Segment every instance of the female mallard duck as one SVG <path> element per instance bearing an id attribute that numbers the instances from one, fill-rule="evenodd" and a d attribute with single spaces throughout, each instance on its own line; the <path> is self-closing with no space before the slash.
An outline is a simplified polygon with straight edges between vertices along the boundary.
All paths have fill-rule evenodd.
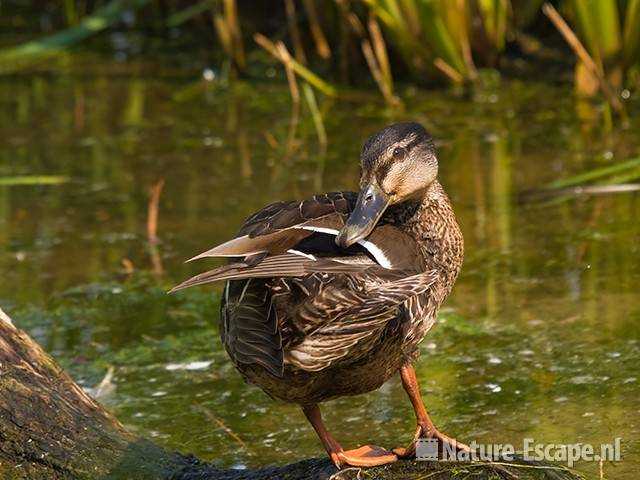
<path id="1" fill-rule="evenodd" d="M 248 218 L 235 238 L 195 257 L 231 257 L 235 259 L 224 266 L 198 275 L 177 286 L 176 290 L 226 279 L 221 309 L 220 331 L 224 347 L 244 379 L 277 399 L 300 404 L 335 465 L 376 466 L 414 455 L 418 438 L 432 438 L 455 445 L 455 441 L 436 430 L 423 403 L 412 364 L 418 356 L 418 345 L 435 321 L 439 307 L 451 291 L 463 261 L 463 239 L 447 195 L 437 179 L 438 163 L 432 138 L 418 123 L 401 123 L 386 127 L 369 139 L 362 148 L 360 193 L 340 192 L 322 194 L 303 201 L 278 202 L 268 206 Z M 369 445 L 346 452 L 324 427 L 318 403 L 344 395 L 356 395 L 377 389 L 398 371 L 415 412 L 418 426 L 411 446 L 390 451 Z"/>

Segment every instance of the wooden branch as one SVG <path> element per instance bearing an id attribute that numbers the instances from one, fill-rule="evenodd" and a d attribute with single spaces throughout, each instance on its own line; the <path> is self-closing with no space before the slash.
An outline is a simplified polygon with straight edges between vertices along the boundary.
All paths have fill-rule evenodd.
<path id="1" fill-rule="evenodd" d="M 290 465 L 266 467 L 254 470 L 222 470 L 206 464 L 193 457 L 166 450 L 130 432 L 101 405 L 88 396 L 26 333 L 16 328 L 9 317 L 0 308 L 0 478 L 15 480 L 81 479 L 192 480 L 261 480 L 286 478 L 290 480 L 317 480 L 366 478 L 360 468 L 343 469 L 339 474 L 327 458 L 303 460 Z M 519 465 L 401 461 L 391 465 L 367 470 L 366 479 L 410 479 L 426 478 L 442 480 L 461 479 L 471 476 L 475 479 L 537 479 L 548 478 L 574 480 L 580 478 L 559 467 L 525 463 Z"/>

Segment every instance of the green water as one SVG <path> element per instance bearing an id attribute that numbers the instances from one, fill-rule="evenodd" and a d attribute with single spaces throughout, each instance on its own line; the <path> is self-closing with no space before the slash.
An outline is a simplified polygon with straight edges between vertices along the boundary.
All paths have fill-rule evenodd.
<path id="1" fill-rule="evenodd" d="M 423 343 L 418 375 L 431 415 L 442 430 L 465 441 L 521 444 L 527 436 L 544 443 L 608 443 L 622 436 L 624 461 L 603 466 L 606 478 L 633 479 L 640 466 L 640 380 L 637 367 L 640 350 L 640 193 L 558 196 L 541 200 L 521 195 L 552 181 L 640 156 L 639 103 L 630 103 L 631 124 L 607 132 L 596 119 L 599 109 L 577 104 L 568 86 L 491 80 L 471 94 L 400 89 L 408 107 L 404 115 L 386 110 L 375 91 L 356 91 L 340 102 L 320 102 L 329 143 L 321 148 L 309 113 L 303 108 L 296 140 L 289 147 L 290 103 L 287 88 L 277 83 L 237 83 L 233 88 L 200 82 L 198 73 L 149 64 L 119 64 L 79 57 L 59 71 L 0 77 L 0 176 L 49 175 L 68 177 L 68 182 L 56 185 L 0 186 L 0 305 L 85 387 L 94 387 L 113 365 L 112 387 L 101 398 L 127 426 L 166 446 L 194 454 L 225 467 L 245 467 L 286 462 L 323 454 L 317 438 L 296 407 L 277 403 L 239 379 L 222 350 L 217 331 L 217 287 L 167 296 L 164 291 L 205 265 L 182 264 L 184 260 L 232 236 L 246 216 L 271 201 L 305 197 L 321 191 L 356 188 L 358 175 L 358 151 L 367 136 L 391 121 L 410 118 L 424 122 L 438 141 L 442 180 L 453 201 L 467 244 L 464 270 L 438 324 Z M 370 442 L 391 447 L 407 442 L 415 429 L 411 407 L 396 379 L 377 392 L 324 405 L 325 420 L 345 447 Z M 163 273 L 155 276 L 145 228 L 149 187 L 160 179 L 167 180 L 160 204 L 158 253 Z M 597 464 L 579 463 L 577 469 L 597 476 Z M 122 260 L 134 270 L 127 274 Z"/>

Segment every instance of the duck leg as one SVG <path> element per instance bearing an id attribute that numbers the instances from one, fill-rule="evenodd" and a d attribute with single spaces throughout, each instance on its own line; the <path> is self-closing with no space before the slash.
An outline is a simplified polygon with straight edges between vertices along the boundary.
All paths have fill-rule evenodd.
<path id="1" fill-rule="evenodd" d="M 403 386 L 413 406 L 417 421 L 417 428 L 412 443 L 407 447 L 394 448 L 393 451 L 399 458 L 407 458 L 415 456 L 416 446 L 419 438 L 435 438 L 439 440 L 441 444 L 446 444 L 450 445 L 455 449 L 459 449 L 469 452 L 474 451 L 470 447 L 453 439 L 437 430 L 430 418 L 421 397 L 417 380 L 414 369 L 411 365 L 407 364 L 399 368 Z"/>
<path id="2" fill-rule="evenodd" d="M 320 410 L 317 404 L 303 405 L 302 408 L 304 414 L 315 430 L 334 464 L 339 468 L 345 465 L 369 467 L 381 465 L 397 461 L 397 456 L 382 447 L 371 445 L 367 445 L 351 450 L 344 450 L 331 434 L 327 430 L 322 419 Z"/>

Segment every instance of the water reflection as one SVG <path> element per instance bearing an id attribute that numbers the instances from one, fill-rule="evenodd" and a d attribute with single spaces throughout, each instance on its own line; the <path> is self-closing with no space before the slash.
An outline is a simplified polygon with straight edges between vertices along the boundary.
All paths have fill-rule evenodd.
<path id="1" fill-rule="evenodd" d="M 70 183 L 45 186 L 0 186 L 0 303 L 77 377 L 89 386 L 98 383 L 109 365 L 115 365 L 115 391 L 106 401 L 128 425 L 150 433 L 162 443 L 218 461 L 222 465 L 253 465 L 321 454 L 317 440 L 296 408 L 272 402 L 256 389 L 243 384 L 223 354 L 216 334 L 217 300 L 205 291 L 166 296 L 166 287 L 202 268 L 181 261 L 229 237 L 248 214 L 275 200 L 304 197 L 323 190 L 353 189 L 357 186 L 359 145 L 371 132 L 396 119 L 362 91 L 339 103 L 321 103 L 328 143 L 323 149 L 309 113 L 302 107 L 294 141 L 290 138 L 291 103 L 285 86 L 238 84 L 231 88 L 192 81 L 196 76 L 147 65 L 99 65 L 88 60 L 59 75 L 28 75 L 0 79 L 1 176 L 56 175 L 70 177 Z M 638 124 L 606 133 L 576 120 L 572 96 L 564 89 L 509 81 L 467 98 L 443 92 L 407 92 L 408 115 L 425 123 L 439 141 L 442 179 L 451 195 L 466 238 L 466 264 L 440 324 L 425 341 L 419 373 L 432 412 L 442 429 L 468 440 L 521 443 L 526 436 L 545 442 L 607 442 L 620 435 L 628 458 L 615 469 L 616 478 L 631 478 L 640 464 L 633 456 L 640 441 L 637 367 L 640 314 L 637 287 L 640 277 L 640 223 L 635 220 L 640 207 L 639 193 L 560 197 L 542 201 L 518 195 L 552 181 L 640 154 Z M 327 423 L 346 446 L 372 440 L 389 446 L 405 443 L 413 430 L 410 405 L 395 380 L 374 394 L 338 400 L 326 408 Z M 165 275 L 152 279 L 141 273 L 152 270 L 145 228 L 150 187 L 161 179 L 167 181 L 159 203 L 158 245 Z M 197 369 L 168 367 L 193 364 L 207 366 Z"/>

